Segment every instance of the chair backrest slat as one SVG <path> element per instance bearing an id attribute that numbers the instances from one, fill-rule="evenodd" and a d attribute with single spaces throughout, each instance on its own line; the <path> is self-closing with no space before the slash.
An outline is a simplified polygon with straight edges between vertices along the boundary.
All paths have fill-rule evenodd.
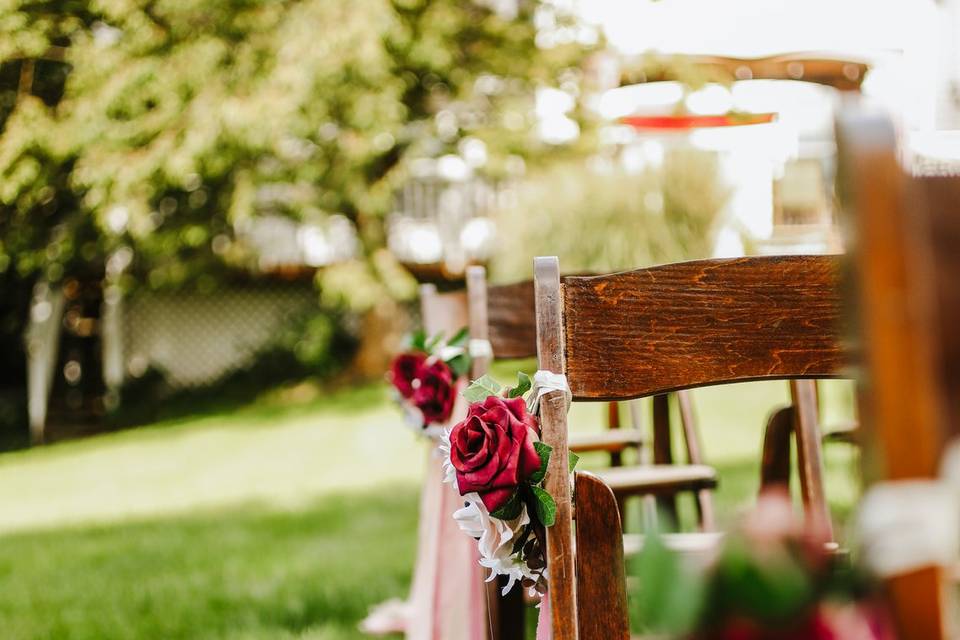
<path id="1" fill-rule="evenodd" d="M 536 335 L 535 314 L 534 285 L 532 280 L 504 285 L 487 287 L 487 312 L 489 320 L 489 339 L 496 357 L 502 359 L 522 359 L 536 356 L 537 339 Z"/>
<path id="2" fill-rule="evenodd" d="M 550 596 L 553 636 L 553 640 L 577 640 L 577 612 L 576 608 L 571 489 L 569 480 L 566 406 L 564 396 L 558 391 L 551 391 L 542 397 L 540 411 L 542 440 L 553 449 L 548 465 L 544 488 L 555 499 L 557 507 L 555 524 L 547 529 L 547 562 L 550 573 Z M 561 292 L 559 265 L 557 257 L 534 259 L 536 328 L 539 369 L 559 374 L 564 373 L 563 348 L 563 331 L 560 302 Z"/>
<path id="3" fill-rule="evenodd" d="M 847 359 L 840 338 L 840 262 L 837 256 L 778 256 L 707 260 L 679 263 L 602 276 L 564 278 L 563 294 L 566 341 L 566 373 L 575 399 L 629 399 L 700 386 L 763 379 L 826 378 L 842 376 Z"/>
<path id="4" fill-rule="evenodd" d="M 443 332 L 448 339 L 458 330 L 468 325 L 468 311 L 466 293 L 461 291 L 446 293 L 439 293 L 433 284 L 425 284 L 420 286 L 421 316 L 423 329 L 429 338 Z"/>

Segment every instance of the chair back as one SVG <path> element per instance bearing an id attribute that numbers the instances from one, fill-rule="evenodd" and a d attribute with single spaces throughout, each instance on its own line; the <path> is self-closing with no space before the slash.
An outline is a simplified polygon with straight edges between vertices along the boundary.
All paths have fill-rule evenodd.
<path id="1" fill-rule="evenodd" d="M 842 376 L 846 364 L 845 351 L 840 339 L 840 259 L 836 256 L 777 256 L 693 261 L 600 276 L 564 278 L 562 295 L 565 371 L 575 399 L 629 399 L 707 385 L 766 379 L 832 378 Z"/>
<path id="2" fill-rule="evenodd" d="M 613 274 L 560 279 L 558 259 L 549 257 L 534 260 L 539 369 L 565 374 L 575 400 L 624 400 L 708 385 L 767 379 L 831 378 L 843 376 L 849 358 L 841 339 L 840 259 L 836 256 L 786 256 L 694 261 Z M 576 474 L 577 533 L 576 560 L 570 536 L 571 512 L 558 510 L 557 523 L 547 531 L 547 556 L 551 572 L 551 600 L 555 637 L 578 637 L 582 640 L 629 637 L 624 591 L 618 583 L 623 568 L 620 516 L 594 478 L 586 474 Z M 561 392 L 552 392 L 543 399 L 541 421 L 544 441 L 555 449 L 550 461 L 567 459 L 566 410 Z M 570 497 L 566 469 L 548 469 L 546 486 L 561 507 Z M 596 555 L 604 559 L 605 571 L 574 571 L 574 566 L 586 569 Z M 818 494 L 816 519 L 828 523 L 824 501 Z M 806 462 L 819 465 L 819 442 L 815 443 Z"/>
<path id="3" fill-rule="evenodd" d="M 421 318 L 423 329 L 429 337 L 443 332 L 448 339 L 452 336 L 455 332 L 468 325 L 467 297 L 464 291 L 458 291 L 440 294 L 434 284 L 422 284 L 420 290 Z"/>
<path id="4" fill-rule="evenodd" d="M 960 177 L 907 177 L 899 163 L 894 128 L 886 118 L 850 111 L 837 118 L 837 132 L 839 159 L 838 190 L 856 236 L 854 270 L 857 293 L 855 311 L 863 355 L 861 402 L 868 457 L 867 482 L 929 480 L 938 476 L 948 437 L 960 433 L 960 362 L 960 341 L 955 332 L 960 323 L 960 294 L 956 284 L 960 278 Z M 949 567 L 933 563 L 887 576 L 886 585 L 899 637 L 908 640 L 955 638 L 957 629 L 948 629 L 948 595 L 952 590 Z"/>

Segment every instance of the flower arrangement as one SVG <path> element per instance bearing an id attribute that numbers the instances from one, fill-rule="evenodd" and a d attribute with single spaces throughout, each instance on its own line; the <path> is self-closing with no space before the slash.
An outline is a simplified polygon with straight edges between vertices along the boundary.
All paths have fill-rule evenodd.
<path id="1" fill-rule="evenodd" d="M 639 592 L 632 594 L 632 619 L 642 625 L 638 631 L 694 640 L 892 640 L 892 633 L 869 578 L 845 557 L 839 557 L 825 548 L 823 538 L 798 519 L 786 491 L 766 491 L 725 543 L 717 558 L 703 571 L 696 571 L 667 549 L 657 535 L 649 536 L 643 551 L 635 560 L 631 572 L 638 577 Z"/>
<path id="2" fill-rule="evenodd" d="M 443 425 L 450 417 L 455 403 L 457 382 L 468 374 L 472 360 L 464 347 L 468 333 L 465 327 L 455 334 L 450 340 L 444 341 L 442 333 L 429 339 L 423 331 L 418 331 L 411 336 L 407 350 L 395 357 L 387 374 L 388 379 L 397 393 L 398 399 L 404 408 L 408 423 L 419 431 L 428 432 L 430 425 Z"/>
<path id="3" fill-rule="evenodd" d="M 466 417 L 444 434 L 439 445 L 443 458 L 445 482 L 451 483 L 464 498 L 464 507 L 453 514 L 460 529 L 477 540 L 481 558 L 479 563 L 490 570 L 489 581 L 500 575 L 508 577 L 503 593 L 507 593 L 518 581 L 532 592 L 545 594 L 547 581 L 545 528 L 554 525 L 557 507 L 554 498 L 542 487 L 552 451 L 551 447 L 540 441 L 540 423 L 523 397 L 531 388 L 531 378 L 522 372 L 515 387 L 505 388 L 487 375 L 471 383 L 463 394 L 470 403 Z M 576 457 L 571 455 L 570 469 L 576 464 Z"/>

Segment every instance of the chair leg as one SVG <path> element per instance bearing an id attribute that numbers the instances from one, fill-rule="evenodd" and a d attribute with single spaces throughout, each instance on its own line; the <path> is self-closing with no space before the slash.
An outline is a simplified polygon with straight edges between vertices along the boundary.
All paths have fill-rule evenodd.
<path id="1" fill-rule="evenodd" d="M 791 392 L 794 408 L 794 426 L 797 445 L 799 472 L 802 493 L 808 525 L 825 537 L 827 542 L 834 542 L 830 515 L 824 492 L 823 467 L 820 430 L 818 424 L 818 413 L 815 380 L 791 380 Z"/>
<path id="2" fill-rule="evenodd" d="M 784 407 L 777 410 L 769 417 L 764 434 L 760 484 L 761 492 L 775 486 L 789 488 L 791 466 L 790 468 L 791 437 L 793 432 L 794 412 L 793 407 Z"/>
<path id="3" fill-rule="evenodd" d="M 704 460 L 698 425 L 693 407 L 691 391 L 678 391 L 676 394 L 680 415 L 681 424 L 688 456 L 688 461 L 692 464 L 704 464 Z M 711 490 L 701 489 L 696 495 L 700 526 L 701 531 L 713 531 L 715 527 L 715 519 Z"/>
<path id="4" fill-rule="evenodd" d="M 620 429 L 620 420 L 619 403 L 615 402 L 609 402 L 607 406 L 607 425 L 608 429 Z M 610 466 L 615 467 L 622 466 L 622 451 L 610 451 Z"/>
<path id="5" fill-rule="evenodd" d="M 501 595 L 501 589 L 506 585 L 506 577 L 501 577 L 485 584 L 489 616 L 489 640 L 524 640 L 526 622 L 525 617 L 524 590 L 518 585 L 505 595 Z"/>
<path id="6" fill-rule="evenodd" d="M 625 639 L 630 637 L 626 587 L 622 530 L 614 515 L 615 499 L 611 490 L 601 480 L 587 473 L 577 472 L 575 476 L 575 494 L 577 509 L 576 543 L 577 547 L 576 574 L 579 640 L 600 640 Z"/>
<path id="7" fill-rule="evenodd" d="M 656 497 L 652 495 L 641 496 L 641 519 L 644 530 L 649 531 L 658 526 L 657 507 Z M 641 405 L 639 400 L 633 400 L 628 402 L 631 427 L 636 430 L 642 430 L 643 424 L 641 413 Z M 652 465 L 652 447 L 645 442 L 637 451 L 637 465 Z M 627 523 L 624 512 L 621 506 L 621 523 Z"/>
<path id="8" fill-rule="evenodd" d="M 653 451 L 655 464 L 673 464 L 673 459 L 670 424 L 669 395 L 659 395 L 652 398 L 653 408 Z M 675 495 L 657 497 L 658 508 L 669 517 L 674 528 L 678 525 L 678 515 Z"/>

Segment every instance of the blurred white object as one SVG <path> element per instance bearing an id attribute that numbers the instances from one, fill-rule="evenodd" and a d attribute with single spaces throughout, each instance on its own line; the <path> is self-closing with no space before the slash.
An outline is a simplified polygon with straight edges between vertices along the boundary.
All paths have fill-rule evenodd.
<path id="1" fill-rule="evenodd" d="M 238 237 L 246 244 L 250 246 L 257 257 L 259 269 L 266 271 L 288 267 L 320 267 L 348 260 L 356 256 L 359 250 L 359 242 L 354 224 L 342 214 L 317 216 L 314 221 L 302 222 L 280 215 L 264 215 L 249 219 L 237 229 Z"/>
<path id="2" fill-rule="evenodd" d="M 500 205 L 512 190 L 509 181 L 493 182 L 474 174 L 473 167 L 486 162 L 486 149 L 483 141 L 467 139 L 459 145 L 462 156 L 446 155 L 436 159 L 422 158 L 411 162 L 411 176 L 397 195 L 394 213 L 388 219 L 388 248 L 400 262 L 415 270 L 424 268 L 439 269 L 450 277 L 460 275 L 469 263 L 484 263 L 492 254 L 496 229 L 488 214 Z"/>
<path id="3" fill-rule="evenodd" d="M 908 163 L 912 172 L 917 175 L 960 175 L 960 130 L 943 130 L 940 131 L 913 132 L 909 134 L 907 143 Z"/>
<path id="4" fill-rule="evenodd" d="M 28 390 L 28 411 L 31 440 L 35 443 L 43 443 L 48 401 L 57 360 L 61 323 L 65 301 L 61 288 L 52 289 L 47 283 L 39 283 L 34 289 L 34 295 L 30 310 L 30 320 L 24 336 L 27 348 Z"/>

